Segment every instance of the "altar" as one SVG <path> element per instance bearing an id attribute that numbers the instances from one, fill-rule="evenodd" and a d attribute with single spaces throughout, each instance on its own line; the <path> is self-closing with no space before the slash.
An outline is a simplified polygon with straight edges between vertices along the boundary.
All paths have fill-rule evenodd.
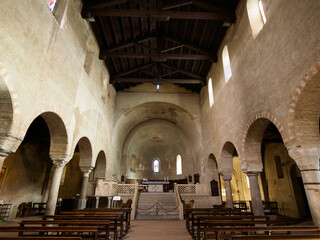
<path id="1" fill-rule="evenodd" d="M 142 181 L 142 185 L 148 186 L 147 187 L 147 191 L 150 192 L 163 192 L 163 186 L 170 183 L 168 182 L 170 181 Z"/>

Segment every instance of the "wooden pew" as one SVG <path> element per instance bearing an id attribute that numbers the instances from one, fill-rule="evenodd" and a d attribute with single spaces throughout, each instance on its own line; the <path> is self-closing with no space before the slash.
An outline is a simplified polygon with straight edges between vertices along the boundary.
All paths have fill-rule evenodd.
<path id="1" fill-rule="evenodd" d="M 188 232 L 192 234 L 192 230 L 191 226 L 193 226 L 189 223 L 194 223 L 194 216 L 197 215 L 208 215 L 206 216 L 213 215 L 253 215 L 252 213 L 248 212 L 240 212 L 242 211 L 238 209 L 222 208 L 192 208 L 188 209 L 185 209 L 186 213 L 186 227 L 188 231 Z"/>
<path id="2" fill-rule="evenodd" d="M 55 234 L 57 238 L 61 235 L 61 236 L 65 237 L 65 234 L 69 234 L 73 233 L 78 234 L 77 236 L 88 239 L 97 240 L 98 238 L 98 227 L 94 226 L 74 227 L 59 226 L 57 227 L 47 227 L 39 226 L 37 227 L 0 227 L 0 232 L 14 232 L 18 233 L 18 236 L 23 236 L 24 233 L 33 233 L 31 236 L 35 235 L 34 233 L 39 233 L 35 236 L 39 236 L 44 237 L 43 235 L 50 233 L 50 237 L 54 236 L 53 235 L 52 233 L 57 233 Z M 88 233 L 88 235 L 84 236 L 83 233 L 84 232 Z"/>
<path id="3" fill-rule="evenodd" d="M 109 227 L 110 221 L 108 220 L 89 220 L 85 219 L 87 220 L 24 220 L 19 223 L 20 227 L 23 227 L 27 225 L 37 225 L 46 226 L 50 225 L 67 226 L 97 226 L 98 228 L 98 237 L 105 237 L 106 240 L 109 240 L 109 235 L 110 237 L 109 231 Z"/>
<path id="4" fill-rule="evenodd" d="M 131 219 L 131 214 L 132 208 L 87 208 L 83 209 L 77 209 L 73 211 L 79 211 L 96 212 L 124 212 L 125 214 L 125 218 L 124 220 L 126 224 L 125 225 L 125 233 L 127 234 L 130 229 Z"/>
<path id="5" fill-rule="evenodd" d="M 53 236 L 55 237 L 49 236 L 40 236 L 42 237 L 35 236 L 29 237 L 31 236 L 21 236 L 19 237 L 0 237 L 0 240 L 19 240 L 23 239 L 34 240 L 32 239 L 39 240 L 71 240 L 82 240 L 82 238 L 80 237 L 67 237 Z"/>
<path id="6" fill-rule="evenodd" d="M 221 240 L 221 237 L 226 238 L 231 238 L 233 234 L 234 235 L 245 234 L 243 233 L 249 234 L 253 234 L 259 232 L 265 232 L 270 235 L 274 232 L 288 232 L 286 233 L 303 232 L 313 234 L 319 234 L 320 232 L 320 228 L 315 226 L 260 226 L 258 227 L 254 226 L 242 227 L 244 226 L 238 227 L 225 227 L 221 226 L 223 227 L 215 227 L 211 228 L 205 227 L 204 232 L 204 240 L 211 239 Z"/>
<path id="7" fill-rule="evenodd" d="M 283 235 L 263 235 L 245 236 L 236 236 L 232 237 L 232 240 L 253 240 L 251 239 L 260 240 L 266 240 L 270 239 L 277 240 L 289 239 L 294 240 L 302 240 L 315 239 L 320 240 L 320 236 L 318 233 L 317 235 L 313 234 L 305 234 L 303 235 L 299 234 L 291 235 L 287 235 L 281 234 Z"/>
<path id="8" fill-rule="evenodd" d="M 91 215 L 77 214 L 74 214 L 70 215 L 47 215 L 43 216 L 43 220 L 52 220 L 50 219 L 57 220 L 102 220 L 100 221 L 108 220 L 110 221 L 109 226 L 109 231 L 114 233 L 114 235 L 113 239 L 116 240 L 118 239 L 118 234 L 120 239 L 124 238 L 123 237 L 123 219 L 122 215 Z M 120 230 L 118 232 L 118 228 L 119 226 Z"/>
<path id="9" fill-rule="evenodd" d="M 187 213 L 186 226 L 189 233 L 193 236 L 195 236 L 195 232 L 196 216 L 233 216 L 237 215 L 242 216 L 253 216 L 253 214 L 248 212 L 241 212 L 240 210 L 234 209 L 226 209 L 221 211 L 221 209 L 204 208 L 202 209 L 198 209 L 188 210 Z"/>
<path id="10" fill-rule="evenodd" d="M 120 225 L 120 239 L 122 239 L 124 237 L 125 233 L 124 229 L 125 217 L 125 212 L 121 211 L 110 211 L 105 212 L 85 211 L 65 211 L 60 213 L 59 215 L 63 215 L 63 216 L 67 215 L 86 216 L 90 217 L 95 216 L 103 216 L 110 217 L 110 219 L 115 218 L 117 218 L 117 224 L 114 225 L 116 226 Z"/>
<path id="11" fill-rule="evenodd" d="M 204 232 L 205 221 L 210 220 L 217 220 L 221 221 L 230 220 L 268 220 L 271 218 L 268 216 L 261 216 L 247 215 L 221 216 L 205 216 L 201 215 L 199 216 L 195 216 L 195 222 L 196 220 L 195 227 L 193 224 L 192 227 L 193 227 L 192 232 L 194 233 L 196 232 L 197 239 L 200 239 L 201 232 Z"/>

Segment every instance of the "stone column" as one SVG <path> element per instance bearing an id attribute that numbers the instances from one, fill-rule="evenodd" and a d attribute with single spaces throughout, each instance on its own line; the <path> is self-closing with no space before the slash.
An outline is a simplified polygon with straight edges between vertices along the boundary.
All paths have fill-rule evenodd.
<path id="1" fill-rule="evenodd" d="M 255 216 L 260 216 L 264 215 L 264 210 L 262 201 L 261 196 L 258 179 L 258 172 L 248 172 L 246 173 L 249 179 L 252 207 L 251 211 L 253 212 Z"/>
<path id="2" fill-rule="evenodd" d="M 308 201 L 309 206 L 311 213 L 314 225 L 319 226 L 320 226 L 320 170 L 318 169 L 303 169 L 305 170 L 301 170 L 301 173 L 305 190 Z"/>
<path id="3" fill-rule="evenodd" d="M 53 175 L 48 198 L 45 214 L 48 215 L 54 215 L 56 207 L 58 194 L 59 190 L 61 177 L 64 166 L 66 165 L 69 159 L 68 160 L 64 159 L 65 160 L 53 160 Z"/>
<path id="4" fill-rule="evenodd" d="M 88 181 L 89 175 L 90 173 L 93 168 L 94 167 L 80 167 L 81 170 L 83 175 L 82 176 L 82 182 L 81 186 L 79 199 L 78 206 L 79 209 L 84 209 L 86 206 L 87 198 L 86 200 L 87 194 Z"/>
<path id="5" fill-rule="evenodd" d="M 320 226 L 320 167 L 320 163 L 319 159 L 320 155 L 320 151 L 318 147 L 303 148 L 301 147 L 292 147 L 287 150 L 291 158 L 294 159 L 298 166 L 301 173 L 310 211 L 311 213 L 314 225 Z"/>
<path id="6" fill-rule="evenodd" d="M 233 208 L 233 200 L 231 186 L 230 179 L 231 181 L 232 176 L 222 176 L 222 180 L 223 179 L 225 183 L 226 195 L 226 207 L 229 208 Z"/>

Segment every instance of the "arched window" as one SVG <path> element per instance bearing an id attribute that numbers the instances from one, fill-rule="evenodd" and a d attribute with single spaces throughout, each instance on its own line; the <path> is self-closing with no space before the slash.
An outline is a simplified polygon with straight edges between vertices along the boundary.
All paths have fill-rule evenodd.
<path id="1" fill-rule="evenodd" d="M 222 54 L 223 67 L 224 69 L 225 80 L 226 84 L 228 82 L 232 75 L 230 60 L 228 51 L 228 47 L 226 45 L 223 49 Z"/>
<path id="2" fill-rule="evenodd" d="M 253 38 L 255 38 L 263 27 L 267 20 L 264 12 L 262 0 L 247 0 L 247 9 L 250 25 L 252 30 Z"/>
<path id="3" fill-rule="evenodd" d="M 181 155 L 177 155 L 176 160 L 176 167 L 177 175 L 181 175 L 182 173 L 182 160 Z"/>
<path id="4" fill-rule="evenodd" d="M 160 160 L 158 159 L 154 159 L 152 163 L 153 174 L 154 173 L 159 173 L 160 171 Z"/>
<path id="5" fill-rule="evenodd" d="M 213 89 L 212 80 L 213 79 L 209 78 L 208 83 L 208 87 L 209 103 L 210 108 L 213 104 L 214 102 Z"/>
<path id="6" fill-rule="evenodd" d="M 55 5 L 57 1 L 58 0 L 50 0 L 49 4 L 49 8 L 51 12 L 53 12 Z"/>

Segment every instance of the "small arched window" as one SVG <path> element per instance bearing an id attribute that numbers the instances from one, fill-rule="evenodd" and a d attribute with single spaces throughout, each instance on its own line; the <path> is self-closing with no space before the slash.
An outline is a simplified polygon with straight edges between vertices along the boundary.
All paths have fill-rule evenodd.
<path id="1" fill-rule="evenodd" d="M 176 161 L 176 165 L 177 175 L 181 175 L 182 173 L 182 160 L 181 155 L 177 155 Z"/>
<path id="2" fill-rule="evenodd" d="M 228 82 L 232 75 L 230 60 L 228 51 L 228 47 L 226 45 L 223 49 L 222 54 L 223 67 L 224 69 L 225 80 L 226 84 Z"/>
<path id="3" fill-rule="evenodd" d="M 209 103 L 210 108 L 213 104 L 214 102 L 213 89 L 212 80 L 213 79 L 209 78 L 208 83 L 208 87 Z"/>
<path id="4" fill-rule="evenodd" d="M 153 174 L 154 173 L 159 173 L 160 171 L 160 160 L 158 159 L 154 159 L 152 163 Z"/>
<path id="5" fill-rule="evenodd" d="M 261 30 L 266 22 L 267 21 L 263 6 L 262 0 L 247 0 L 247 9 L 250 25 L 252 30 L 253 38 L 255 38 Z"/>
<path id="6" fill-rule="evenodd" d="M 57 1 L 58 0 L 50 0 L 49 4 L 49 8 L 51 12 L 53 12 L 55 5 Z"/>

